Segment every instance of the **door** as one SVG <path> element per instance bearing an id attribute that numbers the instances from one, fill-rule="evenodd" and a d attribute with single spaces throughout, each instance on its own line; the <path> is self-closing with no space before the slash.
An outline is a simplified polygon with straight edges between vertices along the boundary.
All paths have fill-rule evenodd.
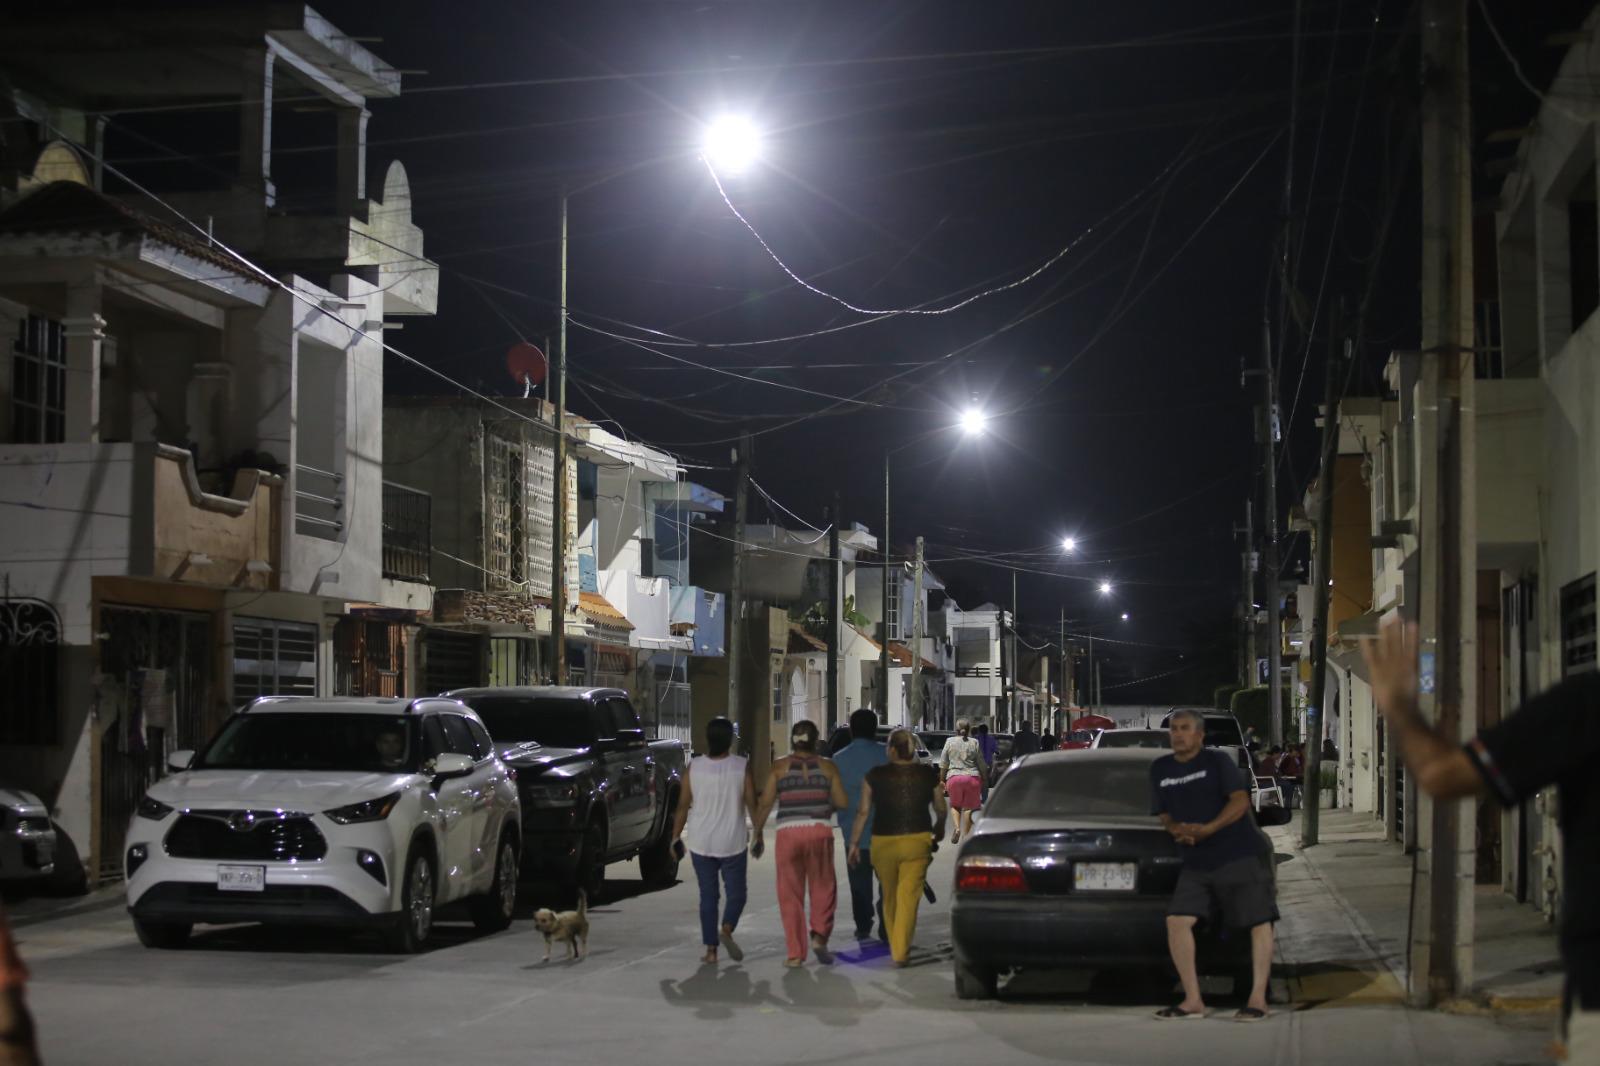
<path id="1" fill-rule="evenodd" d="M 626 698 L 610 697 L 595 702 L 605 723 L 602 733 L 610 741 L 613 776 L 617 797 L 613 811 L 613 845 L 631 847 L 641 844 L 649 830 L 654 812 L 654 766 L 638 715 Z"/>
<path id="2" fill-rule="evenodd" d="M 440 903 L 466 895 L 471 887 L 474 842 L 474 818 L 477 800 L 473 774 L 441 781 L 436 794 L 440 818 L 438 827 L 440 862 L 438 899 Z M 448 752 L 476 758 L 475 747 L 462 719 L 454 715 L 431 715 L 423 723 L 425 755 L 429 759 Z"/>
<path id="3" fill-rule="evenodd" d="M 481 891 L 491 887 L 499 848 L 500 835 L 504 827 L 507 805 L 501 798 L 502 789 L 507 789 L 510 776 L 506 767 L 497 757 L 491 736 L 479 721 L 469 718 L 463 718 L 474 742 L 480 766 L 475 774 L 479 780 L 479 804 L 483 815 L 477 838 L 479 864 L 476 888 Z M 506 799 L 514 795 L 514 786 L 510 786 Z"/>

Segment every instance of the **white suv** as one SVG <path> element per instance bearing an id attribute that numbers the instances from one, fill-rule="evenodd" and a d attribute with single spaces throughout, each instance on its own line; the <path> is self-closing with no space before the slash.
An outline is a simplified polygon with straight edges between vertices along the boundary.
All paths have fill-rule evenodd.
<path id="1" fill-rule="evenodd" d="M 124 857 L 128 906 L 141 943 L 151 947 L 181 947 L 196 923 L 320 924 L 380 929 L 394 951 L 415 952 L 428 940 L 438 906 L 465 899 L 478 929 L 491 932 L 510 925 L 517 889 L 520 807 L 513 774 L 501 761 L 477 714 L 457 701 L 446 699 L 263 697 L 233 716 L 202 752 L 174 751 L 168 762 L 174 773 L 150 787 L 131 820 Z"/>

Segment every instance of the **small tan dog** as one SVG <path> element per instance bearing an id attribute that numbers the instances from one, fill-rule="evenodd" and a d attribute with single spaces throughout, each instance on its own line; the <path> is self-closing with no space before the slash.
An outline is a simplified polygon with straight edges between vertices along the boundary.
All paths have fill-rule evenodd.
<path id="1" fill-rule="evenodd" d="M 565 941 L 568 949 L 567 959 L 580 959 L 586 954 L 589 929 L 585 893 L 580 889 L 578 895 L 578 906 L 576 910 L 557 912 L 547 908 L 539 908 L 534 915 L 534 924 L 543 935 L 545 943 L 544 961 L 549 962 L 553 942 L 557 940 Z"/>

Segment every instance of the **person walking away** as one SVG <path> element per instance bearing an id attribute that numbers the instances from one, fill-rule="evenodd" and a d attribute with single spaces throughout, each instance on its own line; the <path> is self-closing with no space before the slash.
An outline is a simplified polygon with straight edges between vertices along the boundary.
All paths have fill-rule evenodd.
<path id="1" fill-rule="evenodd" d="M 800 719 L 791 730 L 792 754 L 775 760 L 755 815 L 752 847 L 758 858 L 764 846 L 763 830 L 768 817 L 776 807 L 778 828 L 776 845 L 777 891 L 788 951 L 786 966 L 803 966 L 807 956 L 807 926 L 805 906 L 808 894 L 810 902 L 809 942 L 820 963 L 833 961 L 827 943 L 833 928 L 837 898 L 834 858 L 833 813 L 848 804 L 837 766 L 817 753 L 819 730 L 813 722 Z"/>
<path id="2" fill-rule="evenodd" d="M 1013 738 L 1013 759 L 1029 754 L 1037 753 L 1040 749 L 1040 737 L 1033 729 L 1031 723 L 1025 719 L 1018 728 Z"/>
<path id="3" fill-rule="evenodd" d="M 849 842 L 848 861 L 852 868 L 866 865 L 866 852 L 861 845 L 864 838 L 872 841 L 871 862 L 883 887 L 884 919 L 894 966 L 906 967 L 931 857 L 943 832 L 947 809 L 935 770 L 916 761 L 915 739 L 907 729 L 895 729 L 888 739 L 887 763 L 871 769 L 866 775 Z M 937 819 L 930 818 L 930 807 Z"/>
<path id="4" fill-rule="evenodd" d="M 1562 914 L 1559 943 L 1565 971 L 1562 1025 L 1568 1063 L 1600 1063 L 1600 786 L 1593 768 L 1600 757 L 1600 673 L 1586 671 L 1567 678 L 1462 745 L 1429 724 L 1418 707 L 1418 657 L 1415 627 L 1390 624 L 1362 645 L 1378 709 L 1388 723 L 1393 744 L 1417 787 L 1438 800 L 1462 799 L 1487 793 L 1507 807 L 1518 805 L 1550 785 L 1556 785 L 1563 858 Z"/>
<path id="5" fill-rule="evenodd" d="M 848 843 L 859 813 L 864 810 L 870 815 L 870 808 L 861 807 L 862 786 L 869 771 L 888 762 L 885 746 L 876 741 L 878 721 L 875 711 L 860 708 L 850 716 L 851 742 L 833 756 L 849 803 L 838 812 L 838 825 Z M 886 939 L 882 887 L 878 888 L 876 906 L 874 902 L 874 870 L 871 859 L 872 836 L 869 817 L 865 833 L 858 843 L 864 861 L 848 863 L 847 872 L 856 940 L 867 940 L 873 936 L 875 914 L 878 940 Z"/>
<path id="6" fill-rule="evenodd" d="M 1280 756 L 1277 766 L 1277 773 L 1283 788 L 1286 807 L 1294 807 L 1298 799 L 1304 772 L 1304 761 L 1300 745 L 1292 745 Z"/>
<path id="7" fill-rule="evenodd" d="M 972 814 L 981 804 L 981 792 L 986 770 L 979 742 L 972 737 L 969 720 L 963 718 L 956 721 L 956 735 L 947 740 L 941 751 L 939 781 L 947 793 L 950 807 L 956 810 L 956 825 L 952 839 L 952 844 L 958 844 L 964 835 L 971 835 Z"/>
<path id="8" fill-rule="evenodd" d="M 1179 710 L 1169 720 L 1170 753 L 1153 761 L 1150 771 L 1152 810 L 1179 845 L 1184 863 L 1166 915 L 1169 951 L 1185 992 L 1182 1002 L 1159 1010 L 1155 1016 L 1164 1020 L 1199 1019 L 1206 1014 L 1196 967 L 1195 927 L 1218 911 L 1228 928 L 1250 931 L 1253 982 L 1247 1005 L 1234 1014 L 1235 1021 L 1252 1022 L 1267 1018 L 1266 994 L 1273 952 L 1273 925 L 1280 917 L 1275 903 L 1271 847 L 1250 816 L 1250 791 L 1236 763 L 1225 752 L 1204 747 L 1204 718 L 1195 711 Z"/>
<path id="9" fill-rule="evenodd" d="M 704 951 L 702 962 L 716 964 L 719 944 L 736 963 L 744 956 L 733 935 L 747 900 L 747 816 L 754 803 L 754 781 L 748 758 L 731 754 L 735 733 L 733 723 L 726 717 L 713 718 L 706 727 L 707 755 L 692 758 L 685 774 L 675 815 L 673 835 L 674 845 L 687 847 L 699 887 L 699 907 Z M 720 925 L 717 920 L 721 892 L 727 894 Z"/>

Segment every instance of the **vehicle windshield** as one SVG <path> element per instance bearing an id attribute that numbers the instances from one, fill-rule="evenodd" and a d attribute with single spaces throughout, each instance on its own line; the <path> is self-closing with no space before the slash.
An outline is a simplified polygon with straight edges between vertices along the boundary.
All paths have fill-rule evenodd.
<path id="1" fill-rule="evenodd" d="M 594 724 L 589 705 L 581 700 L 508 696 L 480 696 L 465 701 L 475 710 L 496 744 L 511 744 L 528 741 L 555 748 L 585 748 L 595 743 Z"/>
<path id="2" fill-rule="evenodd" d="M 337 771 L 383 773 L 417 772 L 419 745 L 407 717 L 365 713 L 272 713 L 254 712 L 233 716 L 193 765 L 196 769 L 315 771 Z"/>
<path id="3" fill-rule="evenodd" d="M 941 752 L 946 742 L 953 734 L 945 733 L 923 733 L 918 735 L 923 747 L 933 755 L 938 756 Z"/>
<path id="4" fill-rule="evenodd" d="M 1108 730 L 1099 737 L 1098 746 L 1102 748 L 1141 748 L 1170 749 L 1170 736 L 1166 731 L 1156 730 Z"/>
<path id="5" fill-rule="evenodd" d="M 1089 816 L 1148 816 L 1150 809 L 1149 763 L 1141 760 L 1093 761 L 1075 758 L 1038 763 L 1026 759 L 1003 777 L 993 791 L 984 812 L 986 818 L 1071 818 Z"/>

